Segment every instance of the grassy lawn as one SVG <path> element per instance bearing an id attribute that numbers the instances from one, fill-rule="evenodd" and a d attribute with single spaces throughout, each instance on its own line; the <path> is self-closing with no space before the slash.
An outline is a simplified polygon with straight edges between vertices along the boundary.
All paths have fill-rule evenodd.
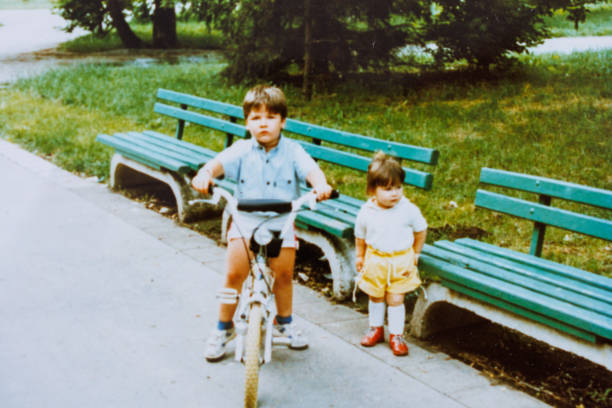
<path id="1" fill-rule="evenodd" d="M 215 30 L 209 31 L 203 23 L 191 21 L 187 22 L 179 21 L 177 24 L 178 48 L 199 49 L 221 49 L 223 44 L 223 39 L 221 33 Z M 86 35 L 61 44 L 60 49 L 67 51 L 78 52 L 83 53 L 105 51 L 124 48 L 120 39 L 115 30 L 104 37 L 99 37 L 92 35 Z M 139 38 L 140 38 L 147 44 L 152 44 L 152 25 L 132 23 L 131 27 Z"/>
<path id="2" fill-rule="evenodd" d="M 513 218 L 474 208 L 473 201 L 481 167 L 491 167 L 549 177 L 612 190 L 612 51 L 559 56 L 525 57 L 509 72 L 484 78 L 474 74 L 456 73 L 442 77 L 412 76 L 366 85 L 352 81 L 318 93 L 310 103 L 303 99 L 298 88 L 285 86 L 290 105 L 290 116 L 305 121 L 381 138 L 434 148 L 440 151 L 439 165 L 434 169 L 434 188 L 427 192 L 409 189 L 405 192 L 421 207 L 432 228 L 429 240 L 463 235 L 468 231 L 486 231 L 482 240 L 525 251 L 529 248 L 531 224 Z M 0 90 L 0 135 L 48 158 L 64 168 L 86 175 L 107 176 L 111 150 L 93 141 L 98 132 L 152 129 L 173 135 L 175 122 L 160 117 L 152 112 L 156 88 L 163 87 L 240 105 L 246 87 L 226 84 L 218 75 L 223 63 L 185 64 L 147 67 L 122 67 L 87 65 L 49 72 L 39 77 L 20 81 L 8 89 Z M 548 233 L 543 256 L 612 277 L 612 244 L 551 228 Z M 342 192 L 364 198 L 364 175 L 322 164 L 331 180 Z M 191 127 L 186 128 L 186 140 L 222 149 L 222 135 Z M 602 211 L 587 210 L 592 214 L 610 217 Z M 582 209 L 577 205 L 567 205 L 572 209 Z"/>

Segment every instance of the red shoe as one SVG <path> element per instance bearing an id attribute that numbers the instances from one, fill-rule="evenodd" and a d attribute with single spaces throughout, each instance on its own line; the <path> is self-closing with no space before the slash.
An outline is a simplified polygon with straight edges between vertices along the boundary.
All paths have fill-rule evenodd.
<path id="1" fill-rule="evenodd" d="M 367 347 L 371 347 L 375 345 L 380 342 L 384 342 L 384 329 L 381 325 L 380 327 L 370 327 L 366 334 L 362 337 L 360 345 Z"/>
<path id="2" fill-rule="evenodd" d="M 403 356 L 408 354 L 408 347 L 405 340 L 402 335 L 396 335 L 390 334 L 389 343 L 391 349 L 394 355 L 399 356 Z"/>

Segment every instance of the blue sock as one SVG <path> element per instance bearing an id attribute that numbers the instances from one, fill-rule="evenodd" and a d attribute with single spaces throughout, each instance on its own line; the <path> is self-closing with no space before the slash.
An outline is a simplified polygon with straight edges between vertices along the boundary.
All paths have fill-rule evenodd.
<path id="1" fill-rule="evenodd" d="M 279 315 L 276 315 L 276 322 L 279 324 L 288 324 L 292 322 L 292 315 L 286 316 L 288 317 L 283 317 Z"/>
<path id="2" fill-rule="evenodd" d="M 218 323 L 218 330 L 227 330 L 232 328 L 233 326 L 233 321 L 225 322 L 219 320 Z"/>

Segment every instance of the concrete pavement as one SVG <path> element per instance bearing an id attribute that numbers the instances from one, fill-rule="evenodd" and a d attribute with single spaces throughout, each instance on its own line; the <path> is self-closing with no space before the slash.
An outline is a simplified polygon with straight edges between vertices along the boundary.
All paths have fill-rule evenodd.
<path id="1" fill-rule="evenodd" d="M 218 364 L 208 364 L 203 360 L 204 342 L 216 319 L 215 289 L 221 285 L 225 251 L 214 242 L 96 183 L 64 171 L 0 138 L 0 362 L 0 399 L 3 407 L 241 407 L 243 366 L 229 358 Z M 309 335 L 311 347 L 303 352 L 275 349 L 272 363 L 262 367 L 260 378 L 260 407 L 359 407 L 406 404 L 416 407 L 545 407 L 544 403 L 508 387 L 494 384 L 475 370 L 441 353 L 432 353 L 413 343 L 409 357 L 395 358 L 385 344 L 366 350 L 357 345 L 368 317 L 341 305 L 334 305 L 318 293 L 296 284 L 294 307 L 297 321 Z"/>

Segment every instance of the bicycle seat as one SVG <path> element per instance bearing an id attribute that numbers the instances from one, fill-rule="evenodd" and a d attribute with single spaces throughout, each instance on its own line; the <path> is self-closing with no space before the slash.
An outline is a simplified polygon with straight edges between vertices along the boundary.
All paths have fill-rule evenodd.
<path id="1" fill-rule="evenodd" d="M 239 210 L 247 212 L 266 211 L 273 211 L 279 213 L 286 213 L 291 212 L 292 208 L 292 202 L 283 200 L 275 199 L 242 199 L 238 201 L 237 208 Z"/>

